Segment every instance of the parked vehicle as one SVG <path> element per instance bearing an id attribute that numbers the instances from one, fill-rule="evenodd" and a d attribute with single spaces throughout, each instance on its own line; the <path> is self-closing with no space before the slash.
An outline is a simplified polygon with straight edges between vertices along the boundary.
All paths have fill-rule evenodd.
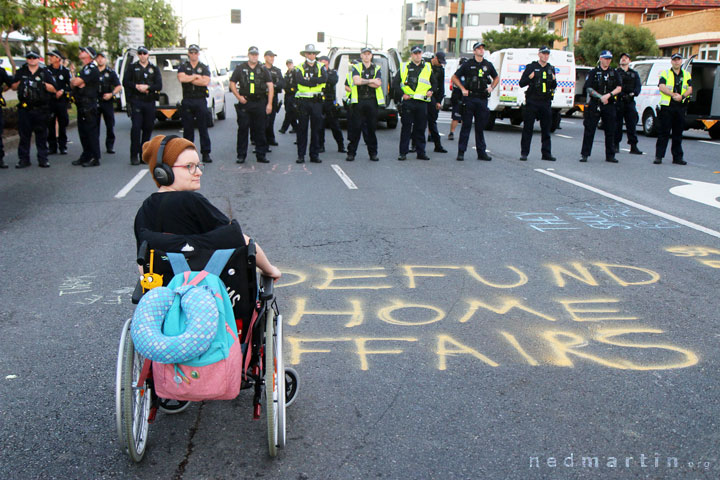
<path id="1" fill-rule="evenodd" d="M 385 122 L 388 128 L 396 128 L 398 121 L 398 111 L 393 98 L 391 86 L 392 81 L 398 70 L 401 62 L 399 53 L 394 48 L 387 51 L 373 51 L 373 63 L 380 66 L 383 84 L 382 86 L 386 103 L 378 109 L 378 120 Z M 339 79 L 336 89 L 336 97 L 338 101 L 338 118 L 345 118 L 346 112 L 342 105 L 342 100 L 345 96 L 345 80 L 349 67 L 354 60 L 360 61 L 360 49 L 340 49 L 335 47 L 330 49 L 328 56 L 330 60 L 330 68 L 338 70 Z"/>
<path id="2" fill-rule="evenodd" d="M 587 93 L 585 90 L 585 82 L 588 74 L 593 67 L 585 66 L 576 66 L 576 74 L 575 93 L 573 105 L 565 114 L 565 116 L 571 116 L 578 111 L 583 112 L 587 103 Z"/>
<path id="3" fill-rule="evenodd" d="M 691 72 L 693 92 L 688 102 L 685 129 L 696 129 L 707 130 L 712 139 L 720 139 L 720 61 L 697 60 L 692 58 L 683 62 L 683 68 Z M 640 59 L 629 65 L 638 72 L 642 83 L 642 90 L 640 95 L 636 100 L 636 107 L 643 131 L 647 136 L 657 136 L 657 116 L 659 111 L 660 93 L 658 87 L 661 72 L 671 68 L 671 62 L 669 58 Z"/>
<path id="4" fill-rule="evenodd" d="M 249 57 L 245 55 L 241 55 L 237 56 L 234 56 L 231 58 L 228 71 L 229 71 L 231 75 L 236 66 L 240 64 L 249 60 Z"/>
<path id="5" fill-rule="evenodd" d="M 445 68 L 445 80 L 444 82 L 445 96 L 443 100 L 442 109 L 444 111 L 450 110 L 451 106 L 451 98 L 452 90 L 454 86 L 451 81 L 451 77 L 452 77 L 459 67 L 459 58 L 447 58 Z"/>
<path id="6" fill-rule="evenodd" d="M 519 82 L 526 65 L 538 59 L 538 50 L 533 48 L 523 49 L 505 49 L 494 52 L 487 59 L 492 62 L 500 78 L 500 82 L 489 98 L 488 107 L 491 112 L 486 129 L 491 130 L 494 126 L 495 120 L 499 118 L 509 118 L 512 125 L 521 125 L 523 117 L 523 109 L 525 102 L 525 89 L 519 88 Z M 553 116 L 551 131 L 555 131 L 559 127 L 562 110 L 573 108 L 576 88 L 576 71 L 574 53 L 557 50 L 551 50 L 549 63 L 555 67 L 557 86 L 552 104 Z"/>
<path id="7" fill-rule="evenodd" d="M 155 64 L 161 72 L 163 87 L 156 101 L 156 118 L 160 121 L 179 121 L 181 117 L 182 88 L 177 76 L 179 66 L 187 60 L 187 50 L 182 47 L 171 47 L 173 48 L 154 49 L 149 52 L 149 62 Z M 207 103 L 210 120 L 209 126 L 213 126 L 215 118 L 222 120 L 226 118 L 226 111 L 225 94 L 228 90 L 224 85 L 223 79 L 227 72 L 218 69 L 213 59 L 206 50 L 200 50 L 199 62 L 208 65 L 211 73 L 211 80 L 208 86 L 209 93 Z M 119 62 L 118 75 L 122 79 L 129 66 L 138 59 L 136 49 L 132 48 L 125 51 Z M 124 90 L 121 95 L 121 103 L 123 111 L 127 109 L 127 102 Z"/>
<path id="8" fill-rule="evenodd" d="M 12 66 L 8 57 L 4 56 L 0 58 L 0 68 L 5 69 L 7 73 L 11 75 L 13 74 L 12 70 Z M 18 56 L 14 56 L 13 58 L 16 68 L 18 69 L 26 63 L 26 58 Z"/>

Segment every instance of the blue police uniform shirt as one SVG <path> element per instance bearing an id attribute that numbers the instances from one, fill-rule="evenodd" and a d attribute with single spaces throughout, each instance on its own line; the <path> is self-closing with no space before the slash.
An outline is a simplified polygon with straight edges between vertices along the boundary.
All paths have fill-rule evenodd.
<path id="1" fill-rule="evenodd" d="M 84 81 L 85 85 L 84 87 L 76 87 L 74 93 L 76 103 L 80 104 L 84 102 L 92 103 L 97 100 L 100 83 L 100 75 L 97 66 L 92 62 L 83 66 L 75 75 Z"/>
<path id="2" fill-rule="evenodd" d="M 132 64 L 125 73 L 123 80 L 123 85 L 127 92 L 130 92 L 133 99 L 137 100 L 150 101 L 154 102 L 156 93 L 162 89 L 162 78 L 157 66 L 149 62 L 144 68 L 139 61 Z M 142 93 L 136 89 L 136 85 L 148 85 L 148 92 Z"/>
<path id="3" fill-rule="evenodd" d="M 57 101 L 65 101 L 69 98 L 69 94 L 71 89 L 70 81 L 71 75 L 70 71 L 64 66 L 60 65 L 59 69 L 56 69 L 51 66 L 47 67 L 49 71 L 55 80 L 57 90 L 63 90 L 66 94 L 53 100 Z"/>
<path id="4" fill-rule="evenodd" d="M 18 89 L 18 98 L 22 100 L 22 98 L 27 96 L 30 92 L 24 92 L 25 88 L 23 85 L 28 78 L 33 87 L 37 92 L 37 98 L 32 98 L 32 104 L 27 107 L 42 108 L 49 108 L 48 100 L 53 96 L 46 89 L 44 83 L 48 83 L 57 88 L 54 78 L 50 73 L 47 68 L 39 66 L 35 72 L 31 73 L 27 63 L 20 68 L 17 70 L 12 82 L 13 84 L 19 82 Z"/>
<path id="5" fill-rule="evenodd" d="M 187 75 L 198 75 L 210 77 L 211 73 L 209 67 L 201 62 L 198 62 L 194 68 L 189 60 L 181 65 L 178 70 L 179 74 L 181 72 Z M 208 95 L 208 86 L 200 86 L 194 85 L 190 82 L 182 82 L 183 98 L 206 98 Z"/>
<path id="6" fill-rule="evenodd" d="M 101 101 L 112 101 L 112 99 L 108 100 L 103 100 L 102 95 L 108 93 L 112 93 L 116 87 L 120 85 L 119 77 L 115 71 L 109 67 L 106 66 L 105 70 L 99 71 L 100 77 L 100 86 L 99 97 Z"/>
<path id="7" fill-rule="evenodd" d="M 493 64 L 484 58 L 481 62 L 477 62 L 474 57 L 467 61 L 457 69 L 454 75 L 459 78 L 465 77 L 465 83 L 466 89 L 471 83 L 471 79 L 478 76 L 479 70 L 482 70 L 485 78 L 486 85 L 491 85 L 492 81 L 498 76 Z"/>
<path id="8" fill-rule="evenodd" d="M 369 80 L 375 78 L 382 79 L 382 74 L 381 70 L 378 70 L 377 77 L 374 77 L 376 65 L 371 62 L 370 66 L 366 68 L 363 63 L 358 64 L 361 68 L 361 74 L 353 67 L 353 77 L 358 76 L 363 79 L 367 79 Z M 376 94 L 375 89 L 367 85 L 358 85 L 358 99 L 363 100 L 372 99 L 376 99 Z M 352 88 L 352 84 L 348 86 Z"/>
<path id="9" fill-rule="evenodd" d="M 590 71 L 586 79 L 585 88 L 590 89 L 591 88 L 602 95 L 608 94 L 609 93 L 618 86 L 622 86 L 622 80 L 617 70 L 609 68 L 605 69 L 605 70 L 598 66 Z M 598 103 L 600 99 L 591 96 L 589 101 Z"/>
<path id="10" fill-rule="evenodd" d="M 236 67 L 230 79 L 230 83 L 240 84 L 238 90 L 238 94 L 242 96 L 248 97 L 252 100 L 256 100 L 261 98 L 267 99 L 267 87 L 266 83 L 272 83 L 272 78 L 270 72 L 262 64 L 258 63 L 254 68 L 249 66 L 249 62 L 243 62 Z M 249 89 L 249 77 L 250 72 L 254 73 L 255 83 L 255 93 L 250 96 Z"/>

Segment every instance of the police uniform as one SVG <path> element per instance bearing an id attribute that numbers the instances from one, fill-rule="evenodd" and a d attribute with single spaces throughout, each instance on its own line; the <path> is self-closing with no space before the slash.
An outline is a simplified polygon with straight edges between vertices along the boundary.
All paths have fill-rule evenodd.
<path id="1" fill-rule="evenodd" d="M 0 68 L 0 168 L 4 169 L 9 167 L 4 163 L 4 147 L 2 139 L 2 135 L 4 128 L 3 109 L 6 105 L 6 102 L 2 94 L 3 92 L 3 87 L 6 86 L 11 87 L 12 83 L 12 80 L 10 76 L 4 68 Z"/>
<path id="2" fill-rule="evenodd" d="M 81 67 L 75 75 L 83 80 L 84 87 L 73 87 L 73 95 L 77 109 L 77 118 L 78 132 L 83 151 L 79 159 L 73 162 L 73 165 L 81 165 L 85 167 L 98 166 L 101 155 L 99 143 L 99 112 L 98 100 L 100 84 L 100 75 L 97 65 L 91 62 Z M 86 52 L 90 57 L 95 58 L 96 52 L 90 47 L 82 47 L 81 50 Z"/>
<path id="3" fill-rule="evenodd" d="M 451 95 L 450 99 L 451 107 L 451 120 L 462 124 L 462 112 L 463 108 L 462 101 L 462 89 L 456 86 L 451 81 Z M 458 79 L 463 86 L 463 87 L 467 88 L 465 77 L 458 77 Z M 454 132 L 450 131 L 448 135 L 448 140 L 454 140 Z M 464 58 L 460 58 L 459 65 L 463 65 L 468 59 L 463 57 Z"/>
<path id="4" fill-rule="evenodd" d="M 142 144 L 148 141 L 151 137 L 156 115 L 155 102 L 157 98 L 157 94 L 162 88 L 162 78 L 157 66 L 149 62 L 144 66 L 138 61 L 130 65 L 123 76 L 123 86 L 125 90 L 132 123 L 131 132 L 131 144 L 130 148 L 131 164 L 139 165 Z M 136 85 L 148 85 L 148 91 L 143 93 L 137 90 Z M 140 47 L 138 51 L 147 51 L 144 47 Z"/>
<path id="5" fill-rule="evenodd" d="M 602 117 L 605 137 L 605 152 L 606 162 L 617 163 L 615 156 L 615 144 L 614 140 L 616 127 L 616 109 L 614 97 L 610 96 L 608 104 L 603 104 L 597 95 L 611 94 L 615 89 L 621 85 L 621 78 L 617 71 L 609 67 L 607 69 L 597 66 L 590 71 L 586 79 L 585 86 L 590 95 L 590 100 L 584 112 L 584 133 L 580 161 L 584 163 L 591 154 L 594 137 L 598 122 Z M 612 58 L 611 53 L 603 51 L 600 56 L 606 54 L 611 56 L 605 58 Z M 590 90 L 594 90 L 595 95 Z"/>
<path id="6" fill-rule="evenodd" d="M 53 68 L 51 65 L 47 67 L 54 79 L 58 91 L 63 90 L 62 96 L 52 95 L 50 102 L 50 116 L 48 126 L 48 140 L 49 154 L 54 154 L 58 152 L 65 155 L 67 152 L 67 127 L 69 123 L 69 117 L 68 112 L 71 89 L 70 83 L 71 73 L 66 67 L 60 64 L 58 69 Z M 63 61 L 64 57 L 56 50 L 47 54 L 56 56 Z M 57 135 L 56 132 L 56 123 L 57 125 Z"/>
<path id="7" fill-rule="evenodd" d="M 115 123 L 114 112 L 114 103 L 113 99 L 105 100 L 102 95 L 113 93 L 116 87 L 120 85 L 120 81 L 116 72 L 106 64 L 104 70 L 99 70 L 100 76 L 99 106 L 98 127 L 101 119 L 105 122 L 106 130 L 106 151 L 109 153 L 114 153 L 114 144 L 115 140 L 114 127 Z"/>
<path id="8" fill-rule="evenodd" d="M 195 136 L 195 128 L 197 127 L 200 139 L 202 159 L 203 163 L 211 163 L 211 141 L 208 130 L 208 125 L 211 113 L 207 111 L 207 100 L 209 93 L 208 86 L 195 85 L 191 82 L 181 82 L 183 97 L 181 107 L 181 116 L 183 128 L 183 137 L 193 143 Z M 178 73 L 183 73 L 188 76 L 197 75 L 210 78 L 211 74 L 209 67 L 203 63 L 198 61 L 194 67 L 189 60 L 179 66 Z M 197 45 L 190 45 L 189 50 L 195 49 L 199 52 Z"/>
<path id="9" fill-rule="evenodd" d="M 462 125 L 458 145 L 458 160 L 462 160 L 468 144 L 470 132 L 475 121 L 475 140 L 478 159 L 485 160 L 491 160 L 486 151 L 486 145 L 484 137 L 484 129 L 489 117 L 488 100 L 489 94 L 487 90 L 498 75 L 492 63 L 484 58 L 480 63 L 473 57 L 460 66 L 455 73 L 456 78 L 465 77 L 469 94 L 462 97 L 463 109 Z M 477 44 L 474 48 L 480 48 Z"/>
<path id="10" fill-rule="evenodd" d="M 444 153 L 448 152 L 442 147 L 441 139 L 437 125 L 437 120 L 439 116 L 439 110 L 438 105 L 442 105 L 445 94 L 444 84 L 445 80 L 445 71 L 444 67 L 445 59 L 445 54 L 442 52 L 437 52 L 434 56 L 441 65 L 431 65 L 432 71 L 432 84 L 434 85 L 433 92 L 431 99 L 427 106 L 428 110 L 428 127 L 429 135 L 428 140 L 433 142 L 435 146 L 434 152 Z"/>
<path id="11" fill-rule="evenodd" d="M 316 163 L 320 163 L 319 155 L 320 151 L 320 130 L 324 128 L 323 107 L 323 92 L 328 76 L 325 67 L 317 60 L 312 64 L 307 60 L 295 68 L 295 80 L 298 86 L 298 91 L 296 95 L 296 102 L 298 109 L 297 147 L 298 157 L 295 163 L 304 163 L 304 157 L 308 144 L 308 130 L 310 130 L 310 143 L 309 147 L 310 161 Z M 312 44 L 308 44 L 304 50 L 299 53 L 304 56 L 308 53 L 319 53 Z"/>
<path id="12" fill-rule="evenodd" d="M 243 62 L 236 67 L 229 82 L 236 85 L 238 94 L 248 101 L 244 104 L 239 102 L 235 105 L 238 125 L 236 150 L 237 150 L 237 163 L 244 163 L 248 148 L 248 134 L 252 129 L 252 136 L 255 142 L 255 149 L 257 161 L 261 163 L 266 163 L 267 146 L 265 131 L 267 123 L 268 88 L 267 83 L 272 83 L 272 79 L 267 69 L 261 63 L 257 63 L 254 67 L 250 67 L 249 62 Z"/>
<path id="13" fill-rule="evenodd" d="M 278 145 L 275 137 L 274 126 L 276 115 L 279 110 L 279 95 L 284 86 L 284 78 L 281 70 L 277 66 L 272 66 L 269 68 L 266 66 L 272 80 L 274 91 L 272 102 L 272 112 L 267 116 L 265 134 L 266 132 L 266 141 L 269 146 Z M 266 51 L 264 56 L 277 56 L 271 51 Z"/>
<path id="14" fill-rule="evenodd" d="M 660 74 L 659 85 L 665 84 L 673 93 L 677 93 L 683 96 L 683 100 L 679 102 L 661 92 L 658 135 L 656 143 L 655 164 L 660 164 L 666 152 L 670 138 L 672 138 L 671 152 L 674 164 L 685 165 L 684 154 L 682 147 L 682 138 L 687 107 L 687 90 L 692 87 L 691 73 L 681 68 L 677 76 L 671 67 Z M 671 58 L 683 58 L 678 54 L 674 54 Z"/>
<path id="15" fill-rule="evenodd" d="M 396 96 L 409 95 L 410 99 L 403 99 L 400 107 L 401 111 L 401 120 L 402 126 L 401 131 L 398 160 L 405 160 L 406 156 L 410 149 L 410 143 L 411 137 L 416 150 L 418 159 L 429 160 L 425 151 L 425 133 L 427 126 L 427 105 L 430 101 L 426 94 L 432 89 L 432 69 L 429 63 L 421 60 L 419 64 L 410 61 L 403 64 L 396 76 L 395 85 Z M 412 52 L 416 54 L 420 47 L 414 47 Z"/>
<path id="16" fill-rule="evenodd" d="M 526 161 L 529 154 L 535 120 L 539 118 L 541 130 L 541 159 L 552 161 L 556 160 L 551 153 L 551 140 L 550 131 L 552 120 L 552 113 L 551 104 L 557 84 L 555 74 L 555 68 L 547 62 L 543 67 L 538 60 L 526 65 L 519 83 L 520 88 L 528 87 L 525 93 L 525 104 L 523 112 L 523 130 L 521 140 L 521 153 L 520 160 Z M 549 47 L 541 47 L 538 53 L 550 53 Z M 532 79 L 529 77 L 534 74 Z"/>
<path id="17" fill-rule="evenodd" d="M 351 66 L 350 77 L 350 85 L 351 89 L 349 103 L 352 114 L 349 119 L 348 130 L 349 142 L 347 160 L 351 161 L 355 158 L 362 133 L 364 137 L 370 160 L 378 161 L 378 146 L 376 131 L 378 108 L 385 105 L 385 100 L 382 87 L 374 88 L 368 85 L 355 85 L 354 78 L 358 77 L 365 80 L 382 79 L 380 66 L 372 63 L 367 67 L 361 62 Z"/>
<path id="18" fill-rule="evenodd" d="M 337 116 L 336 103 L 336 87 L 339 80 L 337 71 L 328 69 L 328 79 L 323 92 L 324 99 L 323 104 L 323 112 L 325 119 L 325 125 L 330 128 L 338 148 L 338 152 L 345 153 L 344 143 L 344 139 Z M 320 152 L 325 152 L 325 128 L 320 129 L 320 141 L 321 147 Z M 323 59 L 327 59 L 327 57 L 320 57 L 319 62 Z"/>
<path id="19" fill-rule="evenodd" d="M 624 122 L 627 131 L 628 143 L 631 147 L 630 153 L 637 154 L 643 154 L 637 147 L 638 139 L 636 132 L 636 127 L 638 120 L 638 116 L 636 108 L 635 99 L 641 92 L 642 85 L 639 75 L 634 69 L 628 68 L 627 72 L 618 66 L 617 70 L 621 78 L 622 92 L 617 96 L 616 113 L 615 150 L 619 153 L 619 147 L 622 139 Z"/>
<path id="20" fill-rule="evenodd" d="M 290 128 L 292 133 L 294 133 L 297 126 L 297 117 L 295 97 L 297 90 L 297 86 L 294 77 L 294 68 L 292 69 L 288 69 L 284 76 L 284 89 L 285 93 L 284 97 L 285 115 L 282 125 L 279 131 L 284 134 Z"/>
<path id="21" fill-rule="evenodd" d="M 46 83 L 55 86 L 53 77 L 46 68 L 38 66 L 35 72 L 31 72 L 27 63 L 17 70 L 12 84 L 17 84 L 18 98 L 18 125 L 19 137 L 18 154 L 19 160 L 15 168 L 24 168 L 30 166 L 30 142 L 34 132 L 38 163 L 41 167 L 48 167 L 47 129 L 49 114 L 49 104 L 52 94 L 46 90 Z M 39 59 L 37 52 L 31 52 L 25 57 L 30 59 L 32 55 Z"/>

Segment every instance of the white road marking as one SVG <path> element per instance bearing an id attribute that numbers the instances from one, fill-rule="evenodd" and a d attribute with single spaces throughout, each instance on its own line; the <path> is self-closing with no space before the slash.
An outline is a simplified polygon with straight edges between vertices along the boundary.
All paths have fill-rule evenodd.
<path id="1" fill-rule="evenodd" d="M 569 136 L 561 134 L 555 134 L 556 136 L 564 138 L 571 139 L 574 137 L 570 136 Z"/>
<path id="2" fill-rule="evenodd" d="M 670 188 L 669 192 L 674 195 L 711 206 L 716 208 L 720 208 L 720 203 L 717 198 L 720 197 L 720 184 L 711 183 L 684 179 L 672 177 L 667 177 L 671 179 L 686 183 L 686 185 L 681 185 Z"/>
<path id="3" fill-rule="evenodd" d="M 354 183 L 341 168 L 336 164 L 332 164 L 331 166 L 340 178 L 346 185 L 349 189 L 358 189 L 358 188 Z"/>
<path id="4" fill-rule="evenodd" d="M 572 125 L 576 124 L 576 122 L 567 120 L 561 119 L 561 122 L 564 123 L 570 124 Z"/>
<path id="5" fill-rule="evenodd" d="M 703 140 L 699 140 L 699 142 L 704 143 L 715 145 L 720 145 L 720 142 L 715 142 Z"/>
<path id="6" fill-rule="evenodd" d="M 130 182 L 117 193 L 114 198 L 118 199 L 123 198 L 126 196 L 142 178 L 146 174 L 148 173 L 149 169 L 143 169 L 137 173 L 134 178 L 130 180 Z"/>
<path id="7" fill-rule="evenodd" d="M 688 227 L 715 237 L 720 239 L 720 232 L 694 223 L 638 203 L 632 201 L 597 188 L 543 169 L 535 169 L 535 171 L 552 177 L 598 194 L 654 215 L 679 224 Z"/>
<path id="8" fill-rule="evenodd" d="M 4 378 L 8 380 L 11 379 L 15 379 L 19 377 L 16 375 L 8 375 Z"/>

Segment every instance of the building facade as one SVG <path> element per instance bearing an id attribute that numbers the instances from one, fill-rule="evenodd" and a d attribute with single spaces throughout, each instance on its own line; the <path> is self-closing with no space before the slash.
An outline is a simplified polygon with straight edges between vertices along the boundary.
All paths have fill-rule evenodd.
<path id="1" fill-rule="evenodd" d="M 653 33 L 663 56 L 669 56 L 676 52 L 680 53 L 686 58 L 695 54 L 699 60 L 720 60 L 720 8 L 694 12 L 683 15 L 659 18 L 641 23 L 640 26 L 647 28 Z"/>

